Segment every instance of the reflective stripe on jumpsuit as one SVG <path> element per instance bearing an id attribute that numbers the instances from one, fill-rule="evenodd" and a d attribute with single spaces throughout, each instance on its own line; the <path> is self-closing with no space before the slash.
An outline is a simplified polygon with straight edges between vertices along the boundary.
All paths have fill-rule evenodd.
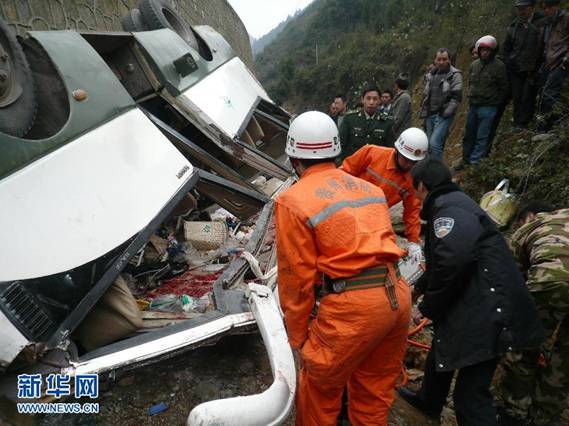
<path id="1" fill-rule="evenodd" d="M 399 376 L 406 345 L 407 330 L 410 318 L 410 296 L 408 286 L 401 278 L 394 286 L 399 308 L 393 311 L 384 286 L 327 295 L 323 298 L 316 318 L 309 325 L 309 319 L 314 301 L 314 285 L 324 273 L 333 279 L 355 276 L 370 268 L 396 261 L 404 252 L 396 246 L 387 206 L 381 189 L 335 168 L 333 164 L 320 164 L 311 167 L 304 173 L 299 182 L 276 199 L 276 213 L 279 277 L 279 294 L 292 347 L 300 350 L 304 365 L 300 371 L 297 398 L 297 425 L 336 425 L 344 386 L 348 386 L 349 414 L 351 425 L 385 425 L 393 397 L 394 386 Z"/>

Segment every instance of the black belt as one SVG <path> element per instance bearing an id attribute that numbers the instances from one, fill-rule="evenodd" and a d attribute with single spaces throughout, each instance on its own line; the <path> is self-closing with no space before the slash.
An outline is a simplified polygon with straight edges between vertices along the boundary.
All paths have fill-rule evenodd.
<path id="1" fill-rule="evenodd" d="M 395 294 L 394 285 L 394 281 L 398 281 L 401 276 L 397 265 L 391 264 L 378 266 L 364 270 L 359 274 L 351 277 L 334 279 L 324 275 L 324 283 L 323 288 L 324 292 L 324 296 L 328 294 L 340 294 L 347 291 L 361 290 L 385 286 L 387 290 L 388 296 L 393 310 L 398 309 L 398 303 Z"/>

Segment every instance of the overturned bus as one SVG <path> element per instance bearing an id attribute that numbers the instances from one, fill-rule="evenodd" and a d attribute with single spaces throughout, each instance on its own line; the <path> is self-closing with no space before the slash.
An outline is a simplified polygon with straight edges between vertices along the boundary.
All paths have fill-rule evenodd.
<path id="1" fill-rule="evenodd" d="M 188 26 L 167 0 L 140 0 L 140 9 L 133 9 L 123 18 L 124 32 L 31 31 L 16 39 L 5 22 L 0 22 L 0 190 L 3 245 L 0 270 L 0 404 L 21 402 L 17 378 L 24 374 L 112 377 L 115 371 L 137 368 L 172 357 L 198 346 L 212 344 L 225 335 L 261 331 L 275 382 L 262 394 L 207 402 L 192 409 L 187 424 L 269 425 L 283 423 L 291 410 L 296 384 L 296 372 L 275 292 L 277 286 L 273 199 L 293 183 L 293 175 L 284 153 L 290 115 L 275 103 L 221 35 L 209 26 Z M 401 264 L 401 272 L 411 280 L 417 272 L 415 265 Z"/>
<path id="2" fill-rule="evenodd" d="M 123 20 L 126 32 L 31 31 L 17 40 L 6 23 L 0 22 L 0 189 L 3 251 L 0 260 L 0 394 L 4 400 L 18 401 L 17 378 L 23 373 L 100 374 L 138 367 L 170 357 L 197 346 L 214 342 L 223 335 L 261 330 L 276 381 L 265 393 L 249 397 L 252 403 L 267 405 L 258 419 L 252 418 L 243 399 L 225 401 L 222 414 L 212 405 L 194 409 L 188 421 L 193 423 L 245 419 L 250 424 L 282 423 L 291 408 L 295 387 L 294 363 L 274 293 L 277 284 L 272 199 L 292 182 L 290 166 L 285 163 L 284 148 L 290 115 L 273 103 L 249 69 L 235 54 L 225 39 L 210 26 L 188 26 L 165 1 L 152 0 L 146 14 L 134 8 Z"/>

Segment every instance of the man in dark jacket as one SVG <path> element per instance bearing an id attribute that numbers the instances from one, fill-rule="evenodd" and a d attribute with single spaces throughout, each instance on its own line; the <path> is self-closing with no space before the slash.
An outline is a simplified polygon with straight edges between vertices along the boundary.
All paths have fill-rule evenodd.
<path id="1" fill-rule="evenodd" d="M 380 113 L 388 116 L 392 116 L 392 108 L 393 92 L 390 90 L 384 90 L 381 95 L 381 105 L 379 109 Z"/>
<path id="2" fill-rule="evenodd" d="M 409 84 L 409 76 L 406 74 L 400 74 L 395 81 L 396 94 L 392 103 L 393 128 L 395 139 L 397 139 L 403 131 L 411 127 L 412 123 L 412 101 L 411 96 L 408 90 Z"/>
<path id="3" fill-rule="evenodd" d="M 342 124 L 347 111 L 347 99 L 346 95 L 342 94 L 337 94 L 334 99 L 334 103 L 336 107 L 337 114 L 334 120 L 338 128 L 340 128 Z"/>
<path id="4" fill-rule="evenodd" d="M 569 72 L 569 13 L 560 7 L 560 0 L 543 0 L 543 7 L 544 13 L 547 19 L 546 24 L 543 30 L 540 44 L 543 54 L 541 58 L 543 62 L 542 70 L 543 76 L 542 78 L 545 82 L 542 93 L 541 104 L 541 113 L 547 115 L 551 113 L 555 104 L 560 97 L 565 80 Z"/>
<path id="5" fill-rule="evenodd" d="M 503 47 L 504 60 L 507 68 L 513 103 L 513 112 L 514 128 L 527 128 L 533 117 L 537 92 L 537 83 L 534 70 L 539 53 L 538 44 L 541 30 L 545 21 L 543 14 L 534 10 L 535 0 L 516 0 L 517 18 L 508 28 Z"/>
<path id="6" fill-rule="evenodd" d="M 491 36 L 484 36 L 478 40 L 476 44 L 480 58 L 471 64 L 470 71 L 469 104 L 465 134 L 463 142 L 463 160 L 465 164 L 477 164 L 488 154 L 490 133 L 500 105 L 504 103 L 509 89 L 505 65 L 495 57 L 498 47 L 496 39 Z"/>
<path id="7" fill-rule="evenodd" d="M 521 348 L 539 346 L 543 332 L 537 318 L 536 309 L 506 242 L 484 211 L 452 182 L 449 169 L 442 163 L 431 158 L 419 163 L 412 171 L 413 182 L 418 198 L 423 200 L 422 218 L 428 222 L 425 240 L 426 272 L 414 289 L 415 297 L 423 293 L 423 299 L 419 306 L 421 313 L 433 321 L 434 333 L 431 349 L 427 358 L 423 383 L 420 392 L 414 393 L 404 386 L 399 392 L 403 398 L 432 417 L 439 417 L 448 394 L 455 370 L 459 369 L 454 390 L 455 409 L 459 425 L 496 425 L 492 396 L 489 389 L 499 355 Z"/>

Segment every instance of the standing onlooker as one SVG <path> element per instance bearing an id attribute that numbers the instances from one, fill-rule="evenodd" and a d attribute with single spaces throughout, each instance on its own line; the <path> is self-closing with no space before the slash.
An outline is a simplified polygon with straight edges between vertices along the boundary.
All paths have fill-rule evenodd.
<path id="1" fill-rule="evenodd" d="M 387 115 L 391 115 L 393 94 L 390 90 L 384 90 L 381 95 L 381 106 L 379 109 L 380 113 L 383 114 Z"/>
<path id="2" fill-rule="evenodd" d="M 351 155 L 366 144 L 371 144 L 381 146 L 393 146 L 394 140 L 392 125 L 393 127 L 393 122 L 392 118 L 379 112 L 378 110 L 380 103 L 380 89 L 375 85 L 371 84 L 365 86 L 362 92 L 362 101 L 363 109 L 346 115 L 340 128 L 340 139 L 342 146 L 341 160 Z"/>
<path id="3" fill-rule="evenodd" d="M 537 83 L 534 69 L 539 53 L 538 44 L 541 30 L 545 21 L 543 14 L 534 11 L 535 0 L 516 0 L 517 18 L 508 29 L 503 48 L 504 61 L 507 68 L 513 102 L 513 125 L 516 130 L 526 128 L 533 118 L 537 93 Z"/>
<path id="4" fill-rule="evenodd" d="M 449 129 L 453 121 L 455 114 L 462 99 L 463 88 L 463 84 L 461 71 L 452 66 L 450 58 L 450 51 L 445 48 L 440 48 L 437 52 L 434 60 L 435 66 L 426 76 L 426 82 L 422 104 L 421 117 L 425 119 L 426 132 L 429 139 L 429 154 L 434 158 L 442 160 L 445 143 L 449 133 Z"/>
<path id="5" fill-rule="evenodd" d="M 543 30 L 540 45 L 543 49 L 544 56 L 541 58 L 544 62 L 542 69 L 544 74 L 542 78 L 545 82 L 542 93 L 541 100 L 541 113 L 549 115 L 552 111 L 554 105 L 559 98 L 566 78 L 569 72 L 569 13 L 560 7 L 560 0 L 543 0 L 543 10 L 546 17 L 547 21 Z M 549 122 L 545 124 L 545 128 L 549 127 L 551 123 L 551 118 L 549 118 Z"/>
<path id="6" fill-rule="evenodd" d="M 470 50 L 471 58 L 472 62 L 478 59 L 478 52 L 476 48 L 476 44 L 474 43 L 470 46 Z"/>
<path id="7" fill-rule="evenodd" d="M 335 123 L 337 119 L 337 108 L 335 102 L 332 102 L 329 106 L 328 114 L 332 119 Z"/>
<path id="8" fill-rule="evenodd" d="M 478 164 L 488 153 L 490 132 L 499 108 L 505 101 L 508 91 L 508 83 L 505 65 L 495 57 L 498 49 L 498 44 L 494 36 L 485 36 L 476 41 L 479 58 L 471 64 L 470 70 L 469 93 L 469 108 L 467 117 L 466 130 L 463 143 L 463 158 L 464 164 Z"/>
<path id="9" fill-rule="evenodd" d="M 341 94 L 337 94 L 334 100 L 334 105 L 335 103 L 337 113 L 336 116 L 335 120 L 334 120 L 337 125 L 338 128 L 340 128 L 344 119 L 344 117 L 347 111 L 347 98 L 345 95 Z"/>
<path id="10" fill-rule="evenodd" d="M 394 399 L 394 388 L 400 374 L 406 343 L 410 318 L 410 293 L 408 284 L 400 277 L 397 265 L 403 251 L 397 246 L 383 190 L 335 167 L 334 159 L 340 152 L 337 127 L 325 114 L 313 111 L 301 114 L 291 125 L 287 137 L 286 152 L 300 180 L 276 198 L 275 215 L 280 303 L 284 314 L 290 344 L 300 360 L 300 366 L 296 404 L 296 426 L 337 425 L 344 387 L 348 386 L 348 411 L 351 425 L 386 425 L 389 409 Z M 324 293 L 316 317 L 312 318 L 316 289 L 322 288 Z"/>
<path id="11" fill-rule="evenodd" d="M 527 278 L 527 286 L 535 301 L 540 319 L 544 328 L 546 341 L 542 348 L 517 354 L 509 354 L 502 363 L 503 369 L 500 386 L 505 402 L 505 412 L 501 413 L 502 424 L 521 425 L 552 425 L 569 424 L 569 411 L 567 405 L 569 392 L 569 209 L 563 209 L 552 212 L 552 207 L 542 202 L 532 201 L 520 210 L 517 221 L 521 226 L 511 237 L 511 246 L 518 265 Z M 540 353 L 544 354 L 543 367 L 538 365 Z"/>
<path id="12" fill-rule="evenodd" d="M 396 94 L 392 103 L 393 130 L 395 138 L 398 138 L 403 131 L 411 127 L 412 122 L 411 96 L 408 90 L 409 84 L 409 75 L 401 73 L 395 81 Z"/>
<path id="13" fill-rule="evenodd" d="M 416 393 L 403 386 L 398 391 L 404 399 L 431 417 L 439 417 L 451 386 L 455 370 L 458 370 L 453 395 L 458 424 L 462 426 L 496 426 L 496 418 L 492 395 L 489 389 L 499 356 L 513 350 L 540 346 L 542 335 L 535 307 L 510 250 L 503 237 L 486 213 L 453 182 L 448 168 L 438 160 L 427 159 L 415 166 L 411 172 L 417 196 L 423 203 L 421 217 L 427 221 L 425 241 L 426 271 L 415 286 L 414 297 L 424 294 L 419 306 L 420 312 L 433 321 L 434 331 L 431 348 L 426 361 L 425 373 L 420 391 Z"/>

